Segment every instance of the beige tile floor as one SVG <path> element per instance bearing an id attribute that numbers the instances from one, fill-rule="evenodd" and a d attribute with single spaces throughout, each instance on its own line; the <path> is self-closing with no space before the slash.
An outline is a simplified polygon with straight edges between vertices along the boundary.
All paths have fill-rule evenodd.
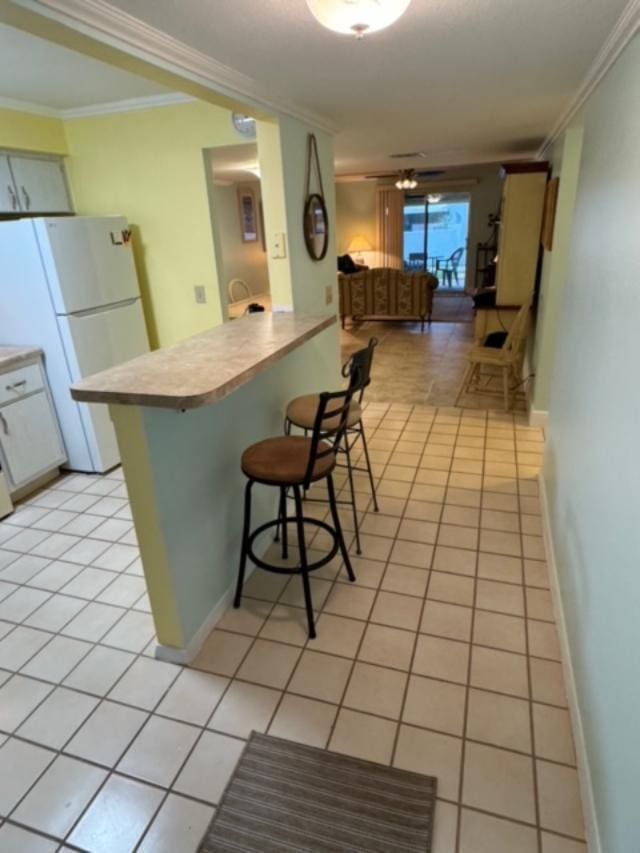
<path id="1" fill-rule="evenodd" d="M 373 381 L 367 395 L 370 401 L 412 404 L 424 404 L 441 407 L 453 406 L 467 365 L 467 354 L 473 345 L 473 324 L 469 322 L 435 322 L 422 331 L 419 323 L 403 322 L 364 322 L 341 331 L 343 361 L 347 359 L 351 352 L 365 346 L 370 337 L 375 336 L 380 343 L 375 352 L 372 374 Z M 491 382 L 491 388 L 496 393 L 489 396 L 468 393 L 461 402 L 466 407 L 488 411 L 502 406 L 502 391 L 501 376 L 497 375 L 496 380 Z M 524 396 L 520 394 L 515 407 L 519 411 L 525 411 Z M 447 294 L 440 299 L 445 302 L 449 298 Z"/>
<path id="2" fill-rule="evenodd" d="M 299 579 L 256 573 L 248 581 L 242 609 L 227 612 L 190 669 L 154 660 L 154 633 L 121 472 L 104 477 L 69 475 L 31 498 L 0 526 L 0 851 L 194 852 L 252 728 L 438 777 L 435 853 L 586 853 L 573 746 L 544 559 L 536 481 L 543 437 L 512 415 L 372 402 L 365 412 L 380 499 L 380 514 L 370 512 L 366 483 L 358 476 L 364 554 L 353 559 L 358 582 L 349 585 L 337 562 L 320 570 L 312 581 L 318 638 L 308 642 Z M 324 515 L 325 506 L 309 504 L 309 513 Z M 319 550 L 325 544 L 320 533 L 311 546 Z"/>

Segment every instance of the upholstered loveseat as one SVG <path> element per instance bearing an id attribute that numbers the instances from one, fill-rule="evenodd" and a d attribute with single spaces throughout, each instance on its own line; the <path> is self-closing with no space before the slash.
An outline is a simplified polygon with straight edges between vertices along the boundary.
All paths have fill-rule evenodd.
<path id="1" fill-rule="evenodd" d="M 408 319 L 421 320 L 423 330 L 425 320 L 431 321 L 434 291 L 438 285 L 437 277 L 425 272 L 406 272 L 390 268 L 376 268 L 346 275 L 338 273 L 339 297 L 339 308 L 343 329 L 348 316 L 353 321 L 364 319 L 389 320 Z"/>

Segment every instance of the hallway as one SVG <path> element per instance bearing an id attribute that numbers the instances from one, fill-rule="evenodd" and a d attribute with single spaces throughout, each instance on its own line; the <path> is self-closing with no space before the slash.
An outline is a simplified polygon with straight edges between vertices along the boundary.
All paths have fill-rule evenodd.
<path id="1" fill-rule="evenodd" d="M 454 403 L 467 365 L 466 356 L 473 345 L 473 324 L 469 322 L 434 322 L 422 332 L 419 323 L 397 322 L 371 322 L 367 321 L 341 331 L 342 361 L 346 361 L 352 352 L 366 345 L 370 337 L 376 337 L 380 343 L 375 352 L 372 374 L 372 383 L 367 392 L 367 399 L 376 402 L 452 407 Z M 502 404 L 501 386 L 496 396 L 466 395 L 462 401 L 465 408 L 489 411 L 499 409 Z M 515 411 L 525 414 L 525 403 L 524 398 L 516 400 Z"/>

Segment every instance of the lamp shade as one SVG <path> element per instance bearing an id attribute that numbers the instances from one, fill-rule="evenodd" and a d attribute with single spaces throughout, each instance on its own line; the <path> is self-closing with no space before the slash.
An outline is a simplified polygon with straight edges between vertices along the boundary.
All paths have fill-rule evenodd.
<path id="1" fill-rule="evenodd" d="M 354 253 L 366 251 L 372 251 L 372 246 L 368 240 L 362 235 L 358 233 L 350 242 L 347 249 L 347 253 Z"/>
<path id="2" fill-rule="evenodd" d="M 366 33 L 374 32 L 385 28 L 395 22 L 407 9 L 412 0 L 306 0 L 309 9 L 319 22 L 327 28 L 339 33 L 355 35 L 360 38 Z"/>

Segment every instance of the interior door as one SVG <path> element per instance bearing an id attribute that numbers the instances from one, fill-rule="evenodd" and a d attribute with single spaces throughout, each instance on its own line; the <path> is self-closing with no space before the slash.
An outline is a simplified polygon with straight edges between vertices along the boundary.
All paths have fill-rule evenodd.
<path id="1" fill-rule="evenodd" d="M 21 201 L 22 209 L 31 213 L 55 213 L 72 212 L 63 169 L 61 161 L 31 157 L 16 156 L 10 156 L 9 161 L 15 185 Z"/>
<path id="2" fill-rule="evenodd" d="M 0 154 L 0 213 L 14 213 L 20 211 L 20 205 L 17 194 L 14 187 L 12 174 L 9 165 L 8 157 Z"/>
<path id="3" fill-rule="evenodd" d="M 52 217 L 40 220 L 35 225 L 41 247 L 51 294 L 57 315 L 69 314 L 96 309 L 139 297 L 139 291 L 127 221 L 124 217 Z"/>

